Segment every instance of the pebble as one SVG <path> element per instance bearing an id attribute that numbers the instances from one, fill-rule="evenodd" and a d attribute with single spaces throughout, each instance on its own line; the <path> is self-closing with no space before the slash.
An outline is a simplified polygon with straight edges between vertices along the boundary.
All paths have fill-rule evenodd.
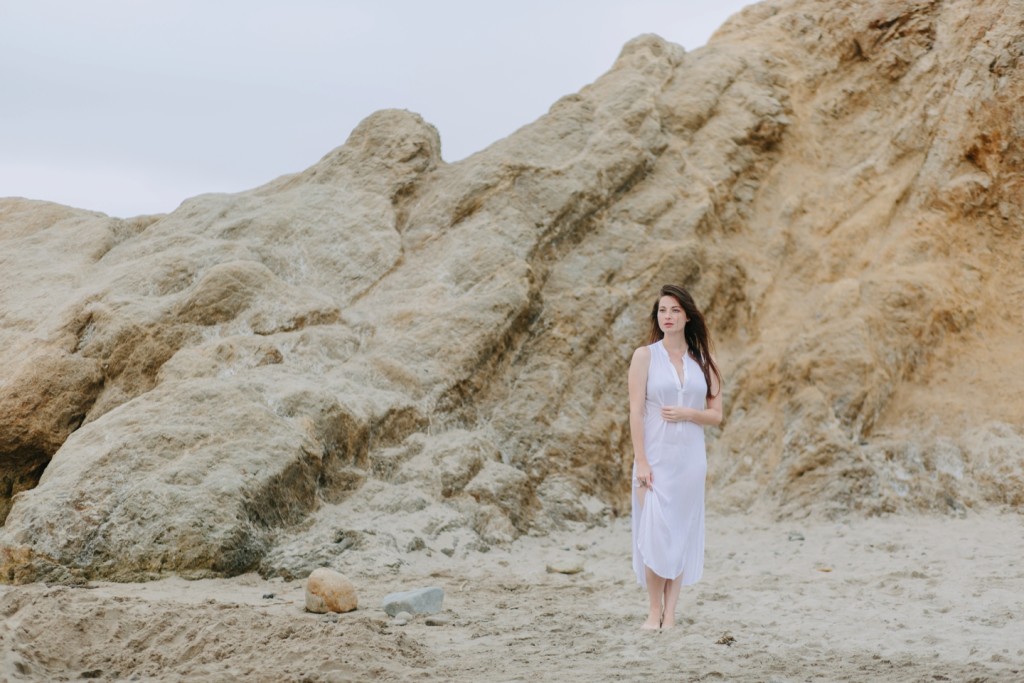
<path id="1" fill-rule="evenodd" d="M 423 588 L 388 594 L 383 600 L 382 607 L 389 616 L 395 616 L 402 611 L 414 614 L 433 614 L 441 611 L 444 595 L 443 589 L 436 587 Z"/>
<path id="2" fill-rule="evenodd" d="M 393 623 L 397 626 L 403 626 L 410 622 L 413 618 L 413 615 L 406 611 L 402 611 L 394 615 L 394 621 Z"/>
<path id="3" fill-rule="evenodd" d="M 583 565 L 578 562 L 564 562 L 562 563 L 547 564 L 546 569 L 547 573 L 557 573 L 571 575 L 583 572 Z"/>
<path id="4" fill-rule="evenodd" d="M 437 614 L 436 615 L 430 616 L 425 619 L 425 624 L 428 626 L 444 626 L 450 624 L 450 619 L 447 615 Z"/>
<path id="5" fill-rule="evenodd" d="M 790 531 L 788 534 L 788 541 L 804 541 L 805 539 L 804 534 L 798 531 Z"/>
<path id="6" fill-rule="evenodd" d="M 308 611 L 316 613 L 337 612 L 349 612 L 358 608 L 358 599 L 354 584 L 343 574 L 327 568 L 318 568 L 311 573 L 306 581 L 305 600 L 305 606 Z"/>

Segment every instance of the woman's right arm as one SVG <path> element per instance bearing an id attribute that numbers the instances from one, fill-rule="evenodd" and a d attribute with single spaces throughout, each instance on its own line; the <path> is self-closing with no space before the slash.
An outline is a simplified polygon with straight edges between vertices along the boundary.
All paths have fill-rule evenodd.
<path id="1" fill-rule="evenodd" d="M 644 414 L 646 402 L 646 390 L 648 370 L 650 362 L 650 351 L 648 347 L 640 347 L 634 352 L 629 369 L 628 379 L 629 401 L 629 420 L 636 470 L 636 476 L 642 485 L 650 486 L 652 482 L 652 475 L 644 447 Z"/>

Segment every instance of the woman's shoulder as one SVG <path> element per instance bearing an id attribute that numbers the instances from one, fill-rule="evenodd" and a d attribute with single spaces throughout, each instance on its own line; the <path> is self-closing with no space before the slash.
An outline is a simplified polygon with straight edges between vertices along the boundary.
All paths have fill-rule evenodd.
<path id="1" fill-rule="evenodd" d="M 632 357 L 634 361 L 644 361 L 650 359 L 651 351 L 651 345 L 646 345 L 636 348 L 634 351 Z"/>

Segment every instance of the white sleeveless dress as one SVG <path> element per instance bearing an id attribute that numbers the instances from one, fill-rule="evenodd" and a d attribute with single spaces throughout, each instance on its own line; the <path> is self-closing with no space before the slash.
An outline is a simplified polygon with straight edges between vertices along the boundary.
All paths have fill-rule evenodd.
<path id="1" fill-rule="evenodd" d="M 651 356 L 647 382 L 644 422 L 644 447 L 653 475 L 653 484 L 641 505 L 634 466 L 632 507 L 633 565 L 639 584 L 646 587 L 645 565 L 659 576 L 670 579 L 681 578 L 683 586 L 693 584 L 701 578 L 703 569 L 705 532 L 704 493 L 707 464 L 703 426 L 689 422 L 666 422 L 659 413 L 662 406 L 684 406 L 696 409 L 705 409 L 707 385 L 699 364 L 687 354 L 683 357 L 684 377 L 682 381 L 671 363 L 663 342 L 659 341 L 649 346 Z"/>

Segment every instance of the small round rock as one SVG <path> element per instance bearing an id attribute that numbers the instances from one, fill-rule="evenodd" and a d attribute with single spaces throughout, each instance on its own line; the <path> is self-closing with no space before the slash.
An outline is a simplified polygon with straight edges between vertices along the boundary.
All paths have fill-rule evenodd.
<path id="1" fill-rule="evenodd" d="M 348 612 L 357 609 L 358 605 L 357 593 L 353 584 L 345 575 L 327 568 L 318 568 L 311 573 L 306 581 L 305 604 L 307 611 L 316 613 L 339 612 Z"/>

